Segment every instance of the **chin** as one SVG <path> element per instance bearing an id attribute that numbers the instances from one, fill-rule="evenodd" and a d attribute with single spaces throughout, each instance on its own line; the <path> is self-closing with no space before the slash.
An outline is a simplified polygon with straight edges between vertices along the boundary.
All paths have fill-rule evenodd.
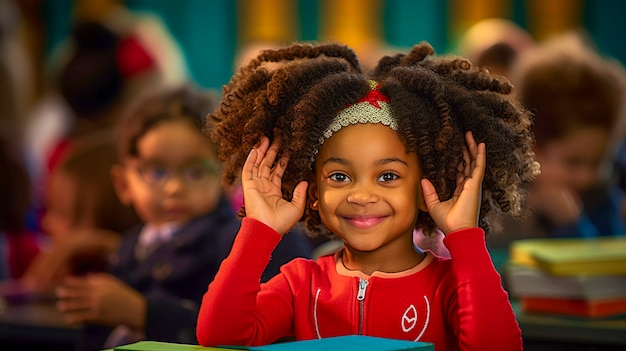
<path id="1" fill-rule="evenodd" d="M 352 244 L 346 242 L 345 245 L 348 248 L 353 251 L 356 251 L 365 253 L 372 252 L 380 248 L 380 245 L 375 245 L 371 243 L 356 243 Z"/>

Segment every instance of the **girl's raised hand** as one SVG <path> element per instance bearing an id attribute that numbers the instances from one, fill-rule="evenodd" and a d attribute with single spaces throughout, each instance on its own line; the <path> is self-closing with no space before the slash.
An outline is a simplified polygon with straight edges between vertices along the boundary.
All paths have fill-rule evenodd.
<path id="1" fill-rule="evenodd" d="M 296 186 L 291 201 L 284 199 L 281 191 L 282 177 L 287 166 L 288 158 L 283 158 L 274 164 L 278 150 L 278 146 L 276 142 L 269 146 L 269 139 L 264 136 L 248 155 L 242 170 L 242 187 L 244 195 L 245 216 L 258 220 L 272 228 L 282 235 L 288 232 L 298 221 L 303 216 L 306 200 L 306 193 L 307 183 L 303 181 Z"/>
<path id="2" fill-rule="evenodd" d="M 441 231 L 446 234 L 456 230 L 464 229 L 478 226 L 478 218 L 480 209 L 482 190 L 482 185 L 486 164 L 486 148 L 484 143 L 478 144 L 469 130 L 465 135 L 467 146 L 464 152 L 464 160 L 465 166 L 461 168 L 458 177 L 455 191 L 451 199 L 441 202 L 437 193 L 432 183 L 426 179 L 422 179 L 421 183 L 426 205 L 431 216 Z"/>

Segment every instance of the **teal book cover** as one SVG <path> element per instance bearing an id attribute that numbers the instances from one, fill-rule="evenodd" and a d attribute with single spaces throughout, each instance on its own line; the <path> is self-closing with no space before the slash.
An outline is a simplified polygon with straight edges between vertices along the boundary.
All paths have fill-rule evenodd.
<path id="1" fill-rule="evenodd" d="M 250 351 L 276 351 L 299 350 L 303 351 L 314 350 L 331 350 L 354 351 L 370 350 L 381 351 L 398 351 L 402 350 L 419 351 L 434 351 L 434 344 L 423 342 L 416 342 L 368 336 L 350 335 L 346 336 L 332 337 L 319 339 L 289 342 L 249 348 Z"/>
<path id="2" fill-rule="evenodd" d="M 331 350 L 354 351 L 370 350 L 375 351 L 434 351 L 434 344 L 425 342 L 416 342 L 376 337 L 353 335 L 345 336 L 333 337 L 311 340 L 287 342 L 254 347 L 222 346 L 216 348 L 193 345 L 148 341 L 142 341 L 131 344 L 116 347 L 105 351 L 195 351 L 228 350 L 271 351 L 296 350 L 304 351 L 313 350 Z"/>

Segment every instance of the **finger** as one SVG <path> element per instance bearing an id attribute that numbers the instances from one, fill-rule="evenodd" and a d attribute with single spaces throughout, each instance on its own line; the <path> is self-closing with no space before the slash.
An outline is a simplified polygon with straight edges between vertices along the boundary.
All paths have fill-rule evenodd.
<path id="1" fill-rule="evenodd" d="M 89 282 L 88 278 L 83 276 L 75 276 L 69 275 L 71 276 L 66 276 L 63 280 L 63 286 L 70 288 L 84 289 L 88 286 Z"/>
<path id="2" fill-rule="evenodd" d="M 253 148 L 248 155 L 242 169 L 242 183 L 246 182 L 253 179 L 254 175 L 258 174 L 258 167 L 256 163 L 258 158 L 258 153 L 256 148 Z"/>
<path id="3" fill-rule="evenodd" d="M 458 178 L 457 176 L 457 181 L 455 189 L 453 193 L 453 197 L 456 201 L 456 198 L 460 197 L 460 196 L 463 191 L 465 184 L 465 182 L 469 179 L 468 177 L 460 176 Z"/>
<path id="4" fill-rule="evenodd" d="M 475 162 L 477 154 L 477 143 L 471 131 L 466 132 L 466 150 L 467 154 L 465 156 L 467 161 L 466 176 L 471 177 L 471 173 L 475 166 Z"/>
<path id="5" fill-rule="evenodd" d="M 469 177 L 471 173 L 472 164 L 472 160 L 470 156 L 470 153 L 467 147 L 463 147 L 463 161 L 460 167 L 462 168 L 461 171 L 462 178 Z"/>
<path id="6" fill-rule="evenodd" d="M 254 146 L 248 155 L 244 163 L 244 167 L 242 170 L 242 180 L 252 179 L 259 176 L 259 168 L 266 151 L 269 144 L 269 140 L 264 135 Z"/>
<path id="7" fill-rule="evenodd" d="M 466 141 L 467 147 L 470 152 L 471 158 L 475 159 L 477 152 L 477 143 L 471 131 L 466 132 Z"/>
<path id="8" fill-rule="evenodd" d="M 303 181 L 299 183 L 298 184 L 294 190 L 293 196 L 291 201 L 297 208 L 301 210 L 302 214 L 306 205 L 307 190 L 308 184 L 306 181 Z"/>
<path id="9" fill-rule="evenodd" d="M 86 298 L 78 298 L 74 299 L 68 299 L 58 300 L 56 304 L 56 309 L 64 313 L 70 313 L 82 311 L 91 310 L 92 306 L 90 299 Z"/>
<path id="10" fill-rule="evenodd" d="M 282 182 L 282 178 L 288 164 L 288 162 L 289 158 L 287 156 L 283 156 L 275 165 L 271 175 L 270 181 L 280 187 Z"/>
<path id="11" fill-rule="evenodd" d="M 86 285 L 71 285 L 73 286 L 66 285 L 62 285 L 57 287 L 55 291 L 57 298 L 62 299 L 87 298 L 91 293 L 91 289 Z"/>
<path id="12" fill-rule="evenodd" d="M 422 191 L 424 198 L 425 203 L 428 210 L 430 212 L 440 204 L 440 200 L 435 188 L 433 184 L 427 179 L 425 178 L 421 180 Z"/>
<path id="13" fill-rule="evenodd" d="M 275 141 L 270 145 L 269 149 L 265 152 L 264 156 L 261 161 L 259 172 L 258 176 L 265 179 L 271 179 L 274 166 L 274 162 L 276 158 L 279 148 L 279 144 Z"/>
<path id="14" fill-rule="evenodd" d="M 475 166 L 472 171 L 472 178 L 476 178 L 481 183 L 484 176 L 486 165 L 486 147 L 485 143 L 480 143 L 477 147 L 476 155 L 475 160 Z"/>

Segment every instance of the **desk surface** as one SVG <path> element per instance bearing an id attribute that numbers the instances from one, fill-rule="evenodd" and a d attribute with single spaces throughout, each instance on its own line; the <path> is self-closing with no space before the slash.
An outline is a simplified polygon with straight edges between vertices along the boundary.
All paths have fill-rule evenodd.
<path id="1" fill-rule="evenodd" d="M 36 301 L 14 304 L 7 304 L 0 307 L 0 346 L 10 346 L 15 350 L 22 348 L 25 350 L 37 346 L 45 346 L 47 351 L 53 346 L 63 347 L 67 350 L 78 350 L 82 341 L 82 327 L 68 324 L 64 321 L 62 315 L 56 309 L 52 301 Z"/>

